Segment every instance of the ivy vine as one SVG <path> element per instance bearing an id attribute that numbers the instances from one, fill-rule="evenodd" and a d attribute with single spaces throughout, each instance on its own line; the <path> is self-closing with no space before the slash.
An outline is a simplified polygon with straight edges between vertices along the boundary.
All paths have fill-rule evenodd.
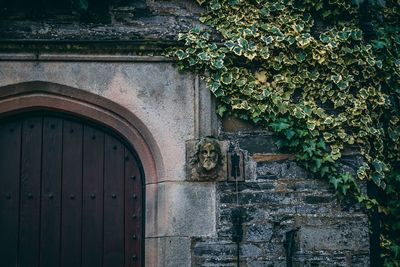
<path id="1" fill-rule="evenodd" d="M 400 266 L 400 49 L 400 0 L 215 0 L 197 0 L 207 8 L 200 20 L 206 27 L 202 29 L 195 28 L 178 36 L 185 43 L 184 47 L 176 48 L 168 54 L 177 58 L 180 69 L 193 70 L 201 73 L 218 101 L 217 113 L 221 116 L 226 113 L 251 121 L 276 133 L 278 137 L 277 146 L 295 153 L 298 161 L 317 176 L 328 179 L 341 196 L 352 196 L 368 208 L 378 208 L 382 224 L 381 235 L 382 256 L 385 266 Z M 364 158 L 364 162 L 355 175 L 345 171 L 340 162 L 343 150 L 348 147 L 360 151 Z M 381 192 L 381 196 L 373 198 L 367 195 L 360 187 L 360 180 L 368 181 Z"/>

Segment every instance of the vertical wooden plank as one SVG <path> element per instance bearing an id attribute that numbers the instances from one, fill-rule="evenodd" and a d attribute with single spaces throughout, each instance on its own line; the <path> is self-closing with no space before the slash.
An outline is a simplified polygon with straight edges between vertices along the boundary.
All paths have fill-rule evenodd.
<path id="1" fill-rule="evenodd" d="M 82 124 L 64 119 L 63 124 L 63 138 L 62 183 L 62 204 L 61 227 L 61 256 L 60 265 L 64 267 L 77 266 L 81 266 L 81 244 L 82 240 L 81 236 L 82 222 L 82 170 L 83 128 Z"/>
<path id="2" fill-rule="evenodd" d="M 131 152 L 127 149 L 125 149 L 125 225 L 125 266 L 141 266 L 142 257 L 141 256 L 142 252 L 141 241 L 142 235 L 141 231 L 142 209 L 142 201 L 141 178 L 139 169 L 136 161 Z"/>
<path id="3" fill-rule="evenodd" d="M 124 266 L 124 146 L 116 139 L 106 134 L 105 137 L 104 186 L 104 258 L 103 267 L 120 267 Z"/>
<path id="4" fill-rule="evenodd" d="M 40 212 L 40 195 L 41 173 L 41 159 L 42 137 L 42 117 L 33 117 L 23 120 L 22 141 L 21 170 L 20 221 L 19 236 L 19 267 L 27 266 L 31 267 L 38 266 L 39 260 Z"/>
<path id="5" fill-rule="evenodd" d="M 58 266 L 59 262 L 60 228 L 61 206 L 61 176 L 62 154 L 62 120 L 58 118 L 46 117 L 43 120 L 43 133 L 42 156 L 42 183 L 41 194 L 42 198 L 41 203 L 41 224 L 40 257 L 40 266 Z"/>
<path id="6" fill-rule="evenodd" d="M 18 238 L 19 197 L 20 169 L 21 135 L 21 121 L 5 123 L 0 125 L 0 238 L 1 266 L 7 267 L 16 266 L 17 264 Z"/>
<path id="7" fill-rule="evenodd" d="M 92 127 L 84 125 L 83 164 L 83 214 L 82 237 L 82 266 L 102 266 L 103 246 L 103 192 L 104 150 L 104 133 Z"/>

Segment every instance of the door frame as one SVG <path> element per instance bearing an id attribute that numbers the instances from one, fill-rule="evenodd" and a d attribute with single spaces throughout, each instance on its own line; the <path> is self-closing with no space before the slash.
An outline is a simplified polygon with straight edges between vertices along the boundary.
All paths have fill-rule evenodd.
<path id="1" fill-rule="evenodd" d="M 149 253 L 145 253 L 146 248 L 145 243 L 145 233 L 147 227 L 152 228 L 157 225 L 157 205 L 155 205 L 158 193 L 153 191 L 150 196 L 146 196 L 146 184 L 151 184 L 158 181 L 158 177 L 162 177 L 162 165 L 161 154 L 155 141 L 150 132 L 143 123 L 133 114 L 127 109 L 112 101 L 101 96 L 68 86 L 48 82 L 32 81 L 0 87 L 0 118 L 15 115 L 15 114 L 32 110 L 51 110 L 82 118 L 114 131 L 123 138 L 126 143 L 130 145 L 137 158 L 137 161 L 142 173 L 142 237 L 142 262 L 144 266 L 147 257 L 156 257 L 159 255 L 154 255 L 155 250 L 150 248 Z"/>

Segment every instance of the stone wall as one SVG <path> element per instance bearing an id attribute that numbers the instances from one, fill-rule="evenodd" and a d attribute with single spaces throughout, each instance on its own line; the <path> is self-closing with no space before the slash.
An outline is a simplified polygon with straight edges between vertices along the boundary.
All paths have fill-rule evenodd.
<path id="1" fill-rule="evenodd" d="M 367 216 L 353 203 L 339 203 L 332 189 L 326 181 L 321 181 L 312 177 L 294 162 L 292 155 L 279 153 L 274 145 L 272 136 L 267 133 L 248 128 L 243 132 L 222 132 L 221 136 L 245 152 L 247 160 L 245 182 L 219 182 L 216 187 L 217 223 L 217 236 L 209 238 L 192 238 L 192 266 L 237 266 L 237 244 L 232 242 L 233 226 L 231 215 L 233 210 L 239 208 L 243 217 L 243 240 L 239 246 L 240 266 L 369 266 L 369 240 Z M 358 163 L 357 156 L 348 156 L 347 161 L 348 168 L 355 168 Z M 228 129 L 234 131 L 237 125 L 233 125 L 230 118 Z"/>
<path id="2" fill-rule="evenodd" d="M 237 244 L 232 241 L 233 227 L 231 213 L 238 208 L 242 212 L 243 239 L 239 245 L 240 266 L 369 266 L 369 241 L 367 216 L 353 203 L 343 202 L 339 203 L 332 189 L 327 182 L 314 179 L 296 163 L 292 155 L 278 151 L 270 134 L 232 118 L 225 118 L 218 128 L 211 95 L 197 76 L 186 73 L 179 73 L 170 60 L 153 54 L 159 54 L 168 45 L 174 44 L 178 33 L 197 25 L 197 16 L 201 10 L 194 1 L 168 0 L 147 0 L 147 15 L 137 13 L 134 7 L 111 7 L 111 22 L 107 24 L 83 23 L 72 17 L 62 21 L 56 19 L 38 21 L 15 19 L 0 19 L 0 86 L 37 81 L 70 87 L 109 99 L 127 109 L 139 119 L 148 130 L 157 163 L 158 178 L 146 176 L 146 266 L 237 266 Z M 207 135 L 215 135 L 229 146 L 243 151 L 245 160 L 245 181 L 237 184 L 233 182 L 190 182 L 186 176 L 185 143 Z M 354 170 L 360 162 L 357 156 L 349 152 L 344 161 L 348 170 Z"/>
<path id="3" fill-rule="evenodd" d="M 174 0 L 147 0 L 147 6 L 145 10 L 138 10 L 133 4 L 117 5 L 111 5 L 109 10 L 110 20 L 108 23 L 95 23 L 83 22 L 77 15 L 44 17 L 35 19 L 30 18 L 12 17 L 4 19 L 0 19 L 0 40 L 43 40 L 52 41 L 56 40 L 71 41 L 82 40 L 91 41 L 114 41 L 151 40 L 155 41 L 166 40 L 176 40 L 179 32 L 186 31 L 199 24 L 197 19 L 201 9 L 197 3 L 193 0 L 188 1 Z M 133 1 L 123 1 L 128 3 Z"/>

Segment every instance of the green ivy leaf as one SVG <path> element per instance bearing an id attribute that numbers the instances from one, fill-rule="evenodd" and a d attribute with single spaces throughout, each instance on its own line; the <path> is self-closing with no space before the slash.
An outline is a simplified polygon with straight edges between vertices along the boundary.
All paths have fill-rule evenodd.
<path id="1" fill-rule="evenodd" d="M 233 50 L 233 51 L 237 56 L 241 56 L 243 53 L 243 49 L 241 47 L 237 46 L 235 46 Z"/>
<path id="2" fill-rule="evenodd" d="M 247 50 L 249 46 L 249 44 L 247 40 L 241 37 L 237 39 L 237 41 L 240 48 L 244 49 L 242 50 Z"/>
<path id="3" fill-rule="evenodd" d="M 205 61 L 209 61 L 211 58 L 208 53 L 204 52 L 202 52 L 197 55 L 200 60 Z"/>
<path id="4" fill-rule="evenodd" d="M 231 84 L 232 82 L 232 73 L 228 72 L 226 72 L 222 74 L 221 81 L 224 84 Z"/>
<path id="5" fill-rule="evenodd" d="M 238 5 L 240 1 L 238 0 L 229 0 L 228 3 L 230 6 L 234 6 Z"/>
<path id="6" fill-rule="evenodd" d="M 78 3 L 79 9 L 86 10 L 90 7 L 89 6 L 88 0 L 78 0 Z"/>
<path id="7" fill-rule="evenodd" d="M 175 55 L 179 58 L 177 59 L 182 60 L 190 56 L 182 50 L 177 50 L 175 53 Z"/>
<path id="8" fill-rule="evenodd" d="M 352 3 L 358 6 L 359 6 L 366 0 L 352 0 Z"/>
<path id="9" fill-rule="evenodd" d="M 215 93 L 220 87 L 222 85 L 218 82 L 214 81 L 209 84 L 209 88 L 211 91 L 211 92 Z"/>
<path id="10" fill-rule="evenodd" d="M 260 51 L 259 53 L 261 57 L 261 58 L 266 59 L 268 59 L 270 57 L 269 48 L 267 47 L 263 47 Z"/>
<path id="11" fill-rule="evenodd" d="M 225 46 L 229 48 L 229 50 L 233 50 L 234 46 L 235 48 L 235 44 L 232 40 L 228 40 L 230 41 L 225 42 Z"/>
<path id="12" fill-rule="evenodd" d="M 261 39 L 267 46 L 273 42 L 274 40 L 273 36 L 267 36 L 269 37 L 262 36 Z"/>
<path id="13" fill-rule="evenodd" d="M 217 109 L 217 113 L 220 117 L 224 117 L 223 116 L 227 110 L 226 106 L 224 105 L 218 105 Z"/>
<path id="14" fill-rule="evenodd" d="M 342 90 L 346 89 L 347 87 L 348 89 L 349 83 L 348 81 L 341 80 L 338 84 L 337 82 L 337 86 Z"/>
<path id="15" fill-rule="evenodd" d="M 284 130 L 283 132 L 284 134 L 287 138 L 288 139 L 290 140 L 291 139 L 296 135 L 296 132 L 292 129 L 289 128 L 289 129 Z"/>
<path id="16" fill-rule="evenodd" d="M 288 129 L 291 125 L 287 123 L 283 122 L 272 122 L 274 123 L 270 123 L 269 126 L 275 131 L 279 132 L 285 129 Z"/>
<path id="17" fill-rule="evenodd" d="M 215 11 L 221 9 L 222 6 L 221 5 L 218 0 L 211 0 L 210 5 L 209 5 L 212 11 L 213 10 Z"/>
<path id="18" fill-rule="evenodd" d="M 302 52 L 300 52 L 295 55 L 296 56 L 296 60 L 299 62 L 303 62 L 306 58 L 306 53 Z"/>
<path id="19" fill-rule="evenodd" d="M 224 60 L 220 58 L 219 59 L 213 60 L 211 63 L 211 65 L 217 69 L 222 69 L 224 66 Z"/>

